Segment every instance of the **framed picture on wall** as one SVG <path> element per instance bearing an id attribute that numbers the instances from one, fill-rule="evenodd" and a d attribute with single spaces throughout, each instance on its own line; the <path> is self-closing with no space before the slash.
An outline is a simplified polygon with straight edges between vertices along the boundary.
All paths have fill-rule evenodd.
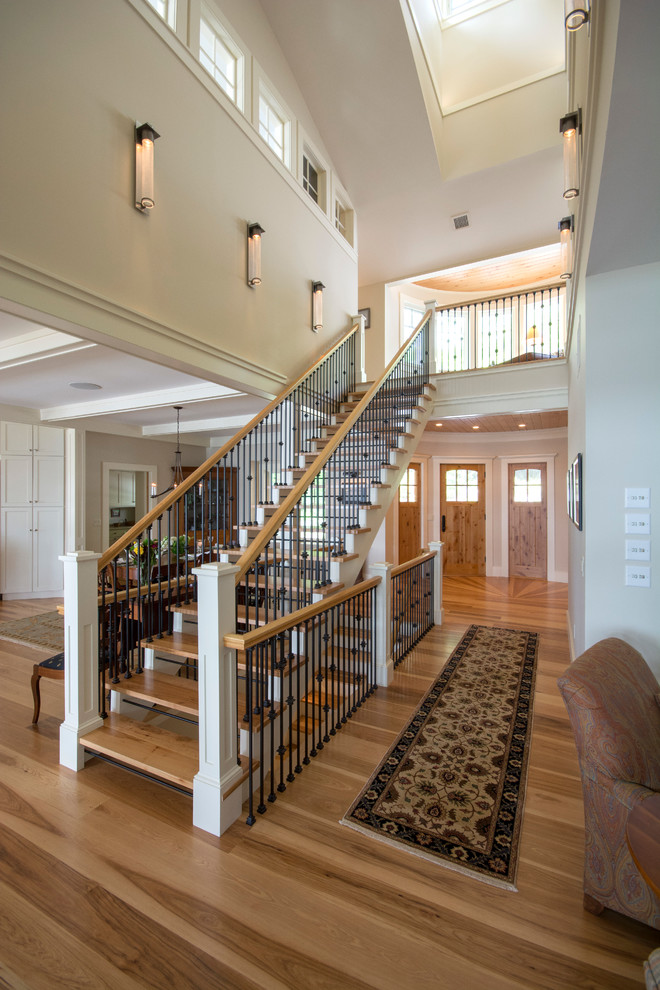
<path id="1" fill-rule="evenodd" d="M 579 530 L 582 530 L 582 456 L 579 452 L 567 471 L 567 511 L 570 519 Z"/>

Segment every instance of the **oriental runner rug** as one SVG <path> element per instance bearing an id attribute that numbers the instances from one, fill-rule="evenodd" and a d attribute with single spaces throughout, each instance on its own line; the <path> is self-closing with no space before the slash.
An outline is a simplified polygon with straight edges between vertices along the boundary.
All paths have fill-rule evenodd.
<path id="1" fill-rule="evenodd" d="M 531 720 L 538 645 L 537 633 L 471 625 L 449 659 L 447 664 L 342 821 L 350 827 L 429 860 L 495 885 L 514 890 L 531 734 Z"/>
<path id="2" fill-rule="evenodd" d="M 49 612 L 41 613 L 25 618 L 0 623 L 0 639 L 48 651 L 52 653 L 64 651 L 64 620 L 62 615 L 54 610 Z"/>

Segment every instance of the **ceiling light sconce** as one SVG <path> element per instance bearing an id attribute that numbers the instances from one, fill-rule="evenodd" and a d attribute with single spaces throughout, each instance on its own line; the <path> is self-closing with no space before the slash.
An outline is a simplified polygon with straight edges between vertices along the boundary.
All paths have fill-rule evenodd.
<path id="1" fill-rule="evenodd" d="M 578 140 L 581 130 L 581 109 L 568 114 L 560 119 L 560 132 L 563 137 L 564 190 L 562 195 L 566 199 L 571 199 L 579 196 Z"/>
<path id="2" fill-rule="evenodd" d="M 175 463 L 173 467 L 173 474 L 172 481 L 169 487 L 160 492 L 156 492 L 156 483 L 151 483 L 151 498 L 158 498 L 176 489 L 184 480 L 181 458 L 182 456 L 180 446 L 180 412 L 183 406 L 173 406 L 176 413 L 176 425 L 177 447 L 175 454 Z"/>
<path id="3" fill-rule="evenodd" d="M 323 291 L 325 287 L 323 283 L 319 281 L 312 282 L 312 327 L 315 332 L 320 332 L 323 328 Z"/>
<path id="4" fill-rule="evenodd" d="M 566 280 L 572 277 L 573 267 L 573 247 L 572 242 L 573 220 L 573 215 L 562 219 L 558 224 L 558 228 L 560 232 L 560 251 L 561 271 L 560 278 Z"/>
<path id="5" fill-rule="evenodd" d="M 261 284 L 262 279 L 261 266 L 261 236 L 265 232 L 259 223 L 253 223 L 247 225 L 248 246 L 247 280 L 249 287 L 255 287 Z"/>
<path id="6" fill-rule="evenodd" d="M 589 20 L 589 12 L 587 3 L 583 0 L 565 0 L 565 25 L 567 30 L 572 32 L 577 30 Z"/>
<path id="7" fill-rule="evenodd" d="M 136 152 L 135 175 L 135 207 L 143 213 L 148 213 L 154 206 L 154 142 L 160 136 L 150 124 L 146 123 L 135 127 L 135 146 Z"/>

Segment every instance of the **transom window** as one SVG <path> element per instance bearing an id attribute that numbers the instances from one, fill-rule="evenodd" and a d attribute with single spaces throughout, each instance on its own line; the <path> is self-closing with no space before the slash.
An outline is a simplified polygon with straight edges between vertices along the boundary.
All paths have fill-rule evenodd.
<path id="1" fill-rule="evenodd" d="M 176 0 L 146 0 L 149 4 L 164 21 L 174 30 L 176 30 Z"/>
<path id="2" fill-rule="evenodd" d="M 527 469 L 523 468 L 514 470 L 513 500 L 517 503 L 542 503 L 543 495 L 541 470 L 536 468 Z"/>
<path id="3" fill-rule="evenodd" d="M 307 155 L 303 154 L 303 188 L 317 205 L 319 201 L 319 175 L 318 171 Z"/>
<path id="4" fill-rule="evenodd" d="M 445 497 L 447 502 L 479 502 L 479 483 L 477 470 L 463 469 L 451 469 L 446 471 L 446 486 Z"/>
<path id="5" fill-rule="evenodd" d="M 419 473 L 417 468 L 413 467 L 409 467 L 406 471 L 399 486 L 399 501 L 402 503 L 414 504 L 418 502 L 419 498 Z"/>
<path id="6" fill-rule="evenodd" d="M 242 63 L 243 55 L 226 32 L 202 17 L 200 21 L 200 61 L 202 65 L 210 74 L 232 102 L 242 109 L 243 99 L 242 72 Z"/>
<path id="7" fill-rule="evenodd" d="M 267 90 L 262 89 L 259 96 L 259 134 L 283 163 L 288 165 L 288 155 L 287 138 L 288 120 L 274 97 Z"/>

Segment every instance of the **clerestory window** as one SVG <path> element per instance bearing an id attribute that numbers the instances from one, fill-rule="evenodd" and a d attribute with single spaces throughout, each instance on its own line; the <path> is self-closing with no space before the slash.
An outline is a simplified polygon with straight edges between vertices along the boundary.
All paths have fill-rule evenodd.
<path id="1" fill-rule="evenodd" d="M 148 3 L 172 30 L 176 30 L 176 0 L 147 0 Z"/>
<path id="2" fill-rule="evenodd" d="M 205 68 L 228 97 L 239 109 L 243 111 L 243 89 L 244 57 L 243 53 L 230 36 L 217 22 L 209 17 L 203 16 L 200 20 L 200 50 L 199 57 L 201 65 Z"/>

